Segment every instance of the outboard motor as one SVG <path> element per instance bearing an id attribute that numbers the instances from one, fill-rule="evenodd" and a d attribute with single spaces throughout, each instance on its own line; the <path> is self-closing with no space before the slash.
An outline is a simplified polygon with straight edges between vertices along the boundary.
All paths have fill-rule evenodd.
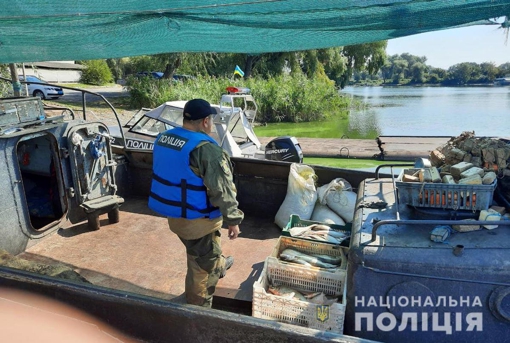
<path id="1" fill-rule="evenodd" d="M 303 163 L 303 153 L 299 143 L 295 137 L 287 136 L 281 136 L 283 137 L 278 137 L 270 141 L 265 147 L 265 159 L 270 160 L 284 161 L 288 162 Z"/>

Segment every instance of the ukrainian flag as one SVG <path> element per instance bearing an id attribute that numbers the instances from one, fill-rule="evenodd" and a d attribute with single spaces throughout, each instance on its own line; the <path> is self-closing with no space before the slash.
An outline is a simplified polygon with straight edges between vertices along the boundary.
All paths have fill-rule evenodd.
<path id="1" fill-rule="evenodd" d="M 239 75 L 242 77 L 244 77 L 244 73 L 238 65 L 236 65 L 234 73 L 234 75 L 238 74 Z"/>

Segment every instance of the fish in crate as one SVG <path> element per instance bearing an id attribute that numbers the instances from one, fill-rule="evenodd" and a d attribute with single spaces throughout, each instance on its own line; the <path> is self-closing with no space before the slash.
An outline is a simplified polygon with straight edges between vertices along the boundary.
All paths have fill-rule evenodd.
<path id="1" fill-rule="evenodd" d="M 349 238 L 351 236 L 343 232 L 337 231 L 324 224 L 312 224 L 312 225 L 301 227 L 296 226 L 291 228 L 288 230 L 291 236 L 301 238 L 310 239 L 336 244 L 341 244 L 344 240 Z"/>
<path id="2" fill-rule="evenodd" d="M 293 249 L 287 248 L 280 253 L 279 258 L 281 261 L 291 262 L 307 266 L 311 266 L 326 269 L 332 269 L 341 268 L 343 260 L 341 256 L 334 256 L 322 254 L 308 254 L 297 251 Z"/>

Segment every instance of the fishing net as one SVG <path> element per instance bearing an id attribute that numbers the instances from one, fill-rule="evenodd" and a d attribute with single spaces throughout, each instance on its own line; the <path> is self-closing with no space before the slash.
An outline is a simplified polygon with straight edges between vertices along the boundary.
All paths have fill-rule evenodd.
<path id="1" fill-rule="evenodd" d="M 461 26 L 488 23 L 491 18 L 508 16 L 510 12 L 510 0 L 364 0 L 323 0 L 319 1 L 299 0 L 278 1 L 272 0 L 247 1 L 197 0 L 164 1 L 156 0 L 137 1 L 133 0 L 109 1 L 100 0 L 55 2 L 46 0 L 0 0 L 0 63 L 14 63 L 56 60 L 84 60 L 153 54 L 169 52 L 230 52 L 255 54 L 267 52 L 295 51 L 357 44 L 384 40 L 426 32 Z"/>

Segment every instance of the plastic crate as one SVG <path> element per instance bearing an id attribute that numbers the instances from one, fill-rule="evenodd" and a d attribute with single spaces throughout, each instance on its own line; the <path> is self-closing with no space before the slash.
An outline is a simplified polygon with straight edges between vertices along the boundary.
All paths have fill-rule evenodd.
<path id="1" fill-rule="evenodd" d="M 491 185 L 475 185 L 455 184 L 433 183 L 424 183 L 402 182 L 403 174 L 411 175 L 420 169 L 404 169 L 401 172 L 396 183 L 399 204 L 405 204 L 417 207 L 439 208 L 459 210 L 487 210 L 491 205 L 494 191 L 497 184 L 496 179 Z"/>
<path id="2" fill-rule="evenodd" d="M 342 246 L 297 238 L 292 237 L 280 236 L 276 244 L 270 257 L 278 259 L 282 251 L 288 248 L 291 248 L 302 253 L 311 255 L 315 254 L 332 256 L 341 258 L 341 264 L 338 269 L 346 269 L 347 263 L 347 256 L 348 248 Z M 290 264 L 297 265 L 291 262 L 279 261 L 284 264 Z M 314 269 L 327 270 L 317 267 L 309 267 Z M 328 270 L 329 273 L 334 273 L 330 270 Z"/>
<path id="3" fill-rule="evenodd" d="M 253 292 L 252 313 L 253 317 L 292 324 L 324 331 L 328 331 L 342 334 L 344 322 L 346 303 L 346 279 L 347 271 L 343 269 L 342 273 L 331 273 L 299 266 L 279 263 L 277 259 L 268 256 L 265 263 L 260 279 L 253 284 Z M 301 300 L 284 298 L 267 292 L 269 285 L 274 286 L 285 286 L 299 291 L 312 292 L 322 292 L 328 295 L 339 296 L 339 302 L 329 305 L 321 305 Z"/>
<path id="4" fill-rule="evenodd" d="M 296 238 L 329 244 L 336 244 L 333 243 L 315 240 L 302 237 L 294 237 L 290 235 L 289 229 L 296 227 L 304 227 L 309 226 L 315 224 L 319 224 L 328 226 L 332 230 L 345 233 L 350 237 L 352 226 L 351 222 L 344 225 L 330 224 L 315 221 L 305 220 L 300 219 L 299 215 L 292 214 L 288 223 L 282 231 L 282 236 L 284 236 Z M 348 240 L 344 240 L 344 242 L 349 242 Z"/>

